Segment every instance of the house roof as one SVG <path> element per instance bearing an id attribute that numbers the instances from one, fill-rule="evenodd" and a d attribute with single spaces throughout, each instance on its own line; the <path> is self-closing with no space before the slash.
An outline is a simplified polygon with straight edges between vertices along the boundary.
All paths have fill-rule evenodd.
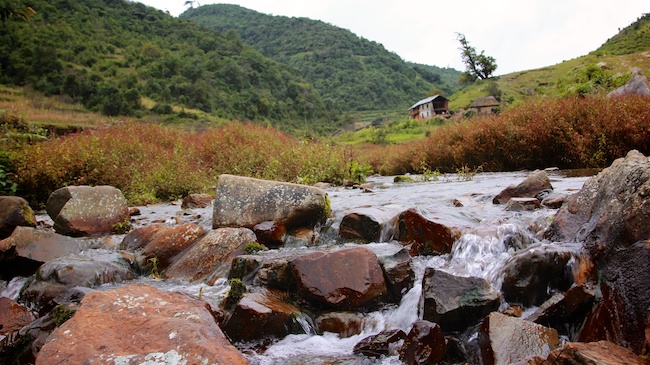
<path id="1" fill-rule="evenodd" d="M 493 96 L 489 96 L 487 97 L 482 97 L 475 99 L 473 103 L 470 106 L 470 108 L 491 107 L 494 106 L 499 106 L 499 101 Z"/>
<path id="2" fill-rule="evenodd" d="M 430 97 L 419 101 L 408 109 L 409 110 L 413 109 L 421 105 L 425 104 L 434 100 L 438 98 L 441 98 L 447 100 L 447 99 L 442 96 L 438 94 L 435 95 Z"/>

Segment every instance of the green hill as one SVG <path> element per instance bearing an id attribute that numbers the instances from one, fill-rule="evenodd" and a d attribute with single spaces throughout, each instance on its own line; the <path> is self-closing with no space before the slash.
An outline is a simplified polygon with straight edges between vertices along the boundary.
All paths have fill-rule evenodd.
<path id="1" fill-rule="evenodd" d="M 546 96 L 559 97 L 569 95 L 582 95 L 608 92 L 622 85 L 629 79 L 631 70 L 637 68 L 646 73 L 650 70 L 650 14 L 644 14 L 632 24 L 624 28 L 600 47 L 587 55 L 538 69 L 516 72 L 477 82 L 462 89 L 450 97 L 450 109 L 467 108 L 476 97 L 498 94 L 505 105 L 516 104 L 532 96 Z"/>
<path id="2" fill-rule="evenodd" d="M 242 42 L 234 32 L 222 34 L 201 26 L 190 20 L 175 18 L 166 13 L 136 2 L 121 0 L 32 0 L 29 5 L 37 12 L 29 20 L 9 19 L 0 23 L 0 84 L 26 86 L 49 95 L 59 95 L 73 102 L 80 102 L 87 108 L 108 115 L 144 116 L 155 114 L 166 120 L 206 118 L 244 119 L 268 123 L 285 130 L 301 128 L 332 130 L 338 113 L 327 109 L 318 92 L 292 68 L 268 58 Z"/>
<path id="3" fill-rule="evenodd" d="M 407 63 L 397 55 L 388 51 L 380 44 L 361 38 L 349 31 L 323 22 L 309 19 L 267 15 L 235 5 L 218 4 L 201 6 L 182 13 L 180 19 L 190 19 L 221 32 L 235 30 L 246 44 L 250 45 L 265 55 L 297 69 L 301 76 L 310 82 L 323 98 L 326 104 L 346 112 L 352 111 L 385 110 L 397 109 L 403 111 L 434 89 L 443 89 L 449 96 L 457 89 L 456 85 L 443 80 L 443 72 L 436 72 L 429 68 Z"/>

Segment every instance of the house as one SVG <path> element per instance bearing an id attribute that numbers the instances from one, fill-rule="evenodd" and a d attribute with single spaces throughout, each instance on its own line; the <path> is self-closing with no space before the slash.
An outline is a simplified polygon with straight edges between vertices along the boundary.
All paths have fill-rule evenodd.
<path id="1" fill-rule="evenodd" d="M 495 112 L 500 105 L 500 102 L 493 96 L 489 96 L 487 97 L 481 97 L 474 100 L 474 102 L 470 105 L 469 109 L 473 111 L 477 114 L 490 114 Z"/>
<path id="2" fill-rule="evenodd" d="M 409 115 L 409 119 L 419 120 L 423 120 L 430 119 L 440 114 L 448 114 L 448 99 L 440 95 L 436 95 L 419 101 L 408 109 Z"/>

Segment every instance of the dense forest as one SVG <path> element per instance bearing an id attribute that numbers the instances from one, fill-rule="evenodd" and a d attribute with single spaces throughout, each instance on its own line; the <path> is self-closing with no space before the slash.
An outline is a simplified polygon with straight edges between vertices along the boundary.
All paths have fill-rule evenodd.
<path id="1" fill-rule="evenodd" d="M 0 84 L 27 86 L 49 95 L 63 95 L 89 109 L 108 115 L 124 115 L 139 116 L 146 113 L 193 115 L 185 110 L 199 110 L 225 118 L 270 122 L 284 130 L 287 123 L 328 123 L 328 129 L 333 128 L 339 112 L 327 109 L 318 92 L 293 69 L 266 57 L 242 42 L 235 32 L 218 33 L 189 20 L 175 18 L 166 13 L 136 2 L 121 0 L 33 0 L 28 4 L 37 12 L 28 19 L 10 19 L 0 22 Z M 147 109 L 143 105 L 143 100 L 153 101 Z M 10 6 L 26 6 L 21 0 Z"/>
<path id="2" fill-rule="evenodd" d="M 328 106 L 335 107 L 342 111 L 350 111 L 407 108 L 431 92 L 443 92 L 449 96 L 458 88 L 456 81 L 459 72 L 451 69 L 434 69 L 407 63 L 397 55 L 388 51 L 380 44 L 360 37 L 347 30 L 320 21 L 303 18 L 267 15 L 235 5 L 217 4 L 190 9 L 180 15 L 180 19 L 190 19 L 221 32 L 236 31 L 245 43 L 250 45 L 265 55 L 297 69 L 303 77 L 313 85 Z M 452 76 L 441 77 L 442 71 Z"/>

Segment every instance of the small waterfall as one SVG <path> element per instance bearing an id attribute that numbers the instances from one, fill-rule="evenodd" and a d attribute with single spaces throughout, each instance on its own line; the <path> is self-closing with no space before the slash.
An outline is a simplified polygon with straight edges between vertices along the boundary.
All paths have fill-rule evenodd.
<path id="1" fill-rule="evenodd" d="M 20 292 L 27 283 L 29 279 L 28 277 L 14 277 L 8 284 L 6 288 L 0 292 L 0 297 L 5 297 L 11 299 L 15 301 L 19 296 Z"/>

